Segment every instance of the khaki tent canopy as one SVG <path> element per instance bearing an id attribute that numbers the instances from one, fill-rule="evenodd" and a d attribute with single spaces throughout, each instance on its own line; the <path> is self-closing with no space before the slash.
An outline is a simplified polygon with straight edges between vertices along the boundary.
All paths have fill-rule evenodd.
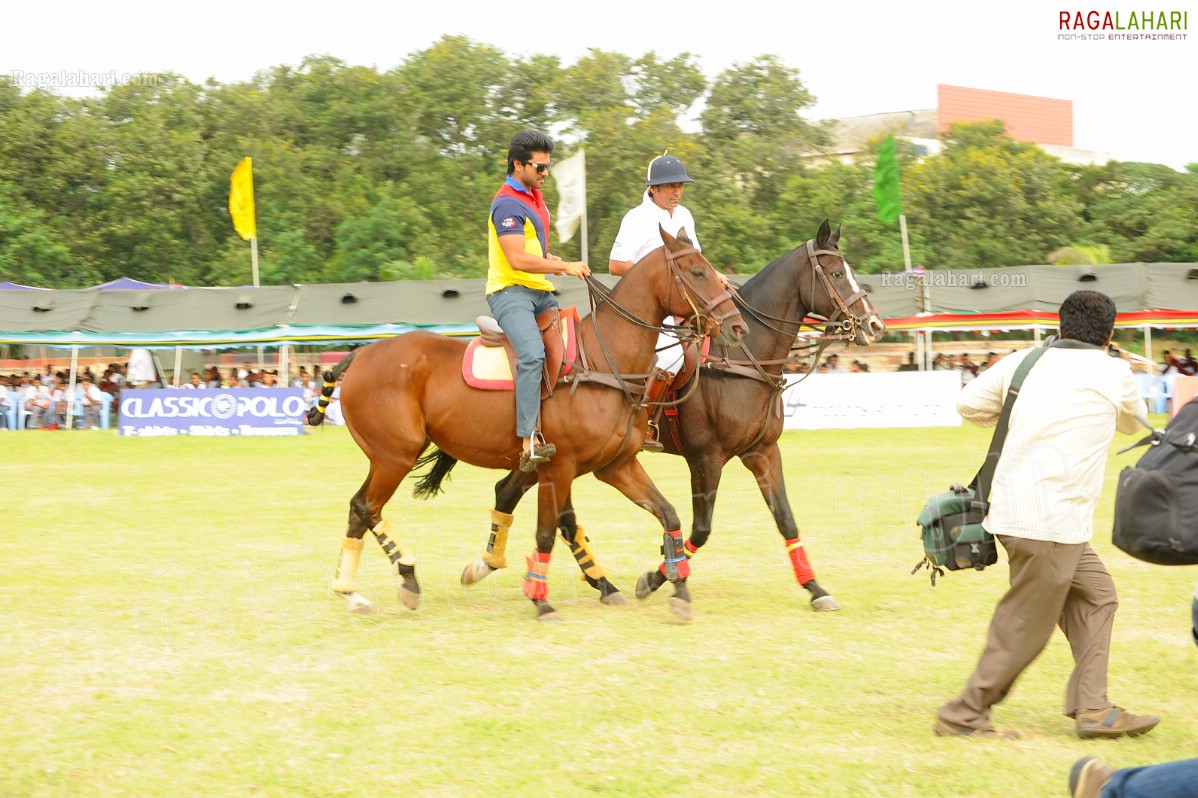
<path id="1" fill-rule="evenodd" d="M 449 335 L 473 335 L 475 317 L 490 314 L 484 298 L 484 279 L 472 279 L 214 288 L 48 290 L 0 289 L 0 343 L 49 345 L 188 346 L 208 348 L 289 342 L 365 341 L 422 328 Z M 923 275 L 927 305 L 918 280 L 910 273 L 859 275 L 859 280 L 884 318 L 909 319 L 927 310 L 937 314 L 981 314 L 1011 311 L 1055 311 L 1066 296 L 1078 289 L 1100 290 L 1113 298 L 1121 314 L 1149 309 L 1198 312 L 1198 264 L 1136 264 L 1083 266 L 1036 265 L 986 270 L 930 270 Z M 571 278 L 554 279 L 562 306 L 576 306 L 584 316 L 592 308 L 585 283 Z M 597 275 L 608 287 L 615 284 L 617 277 Z"/>

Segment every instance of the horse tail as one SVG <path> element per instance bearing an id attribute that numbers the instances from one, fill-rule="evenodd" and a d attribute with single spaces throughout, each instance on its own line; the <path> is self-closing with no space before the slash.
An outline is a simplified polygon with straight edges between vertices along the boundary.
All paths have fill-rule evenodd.
<path id="1" fill-rule="evenodd" d="M 418 499 L 431 499 L 444 490 L 441 485 L 459 461 L 447 454 L 434 445 L 415 462 L 413 471 L 432 463 L 431 469 L 417 481 L 412 495 Z"/>
<path id="2" fill-rule="evenodd" d="M 324 383 L 317 404 L 308 410 L 307 417 L 308 424 L 313 427 L 321 425 L 325 418 L 326 408 L 330 404 L 332 395 L 336 387 L 337 380 L 348 369 L 357 350 L 355 349 L 340 361 L 331 371 L 327 370 L 323 372 Z"/>

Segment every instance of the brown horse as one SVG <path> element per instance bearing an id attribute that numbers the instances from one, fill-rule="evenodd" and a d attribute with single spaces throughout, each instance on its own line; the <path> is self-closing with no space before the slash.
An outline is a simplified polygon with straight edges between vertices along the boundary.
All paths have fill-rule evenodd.
<path id="1" fill-rule="evenodd" d="M 787 383 L 781 372 L 798 333 L 808 315 L 834 322 L 824 341 L 841 338 L 866 346 L 883 333 L 886 328 L 837 247 L 839 235 L 825 219 L 814 239 L 775 260 L 738 289 L 735 299 L 748 324 L 748 334 L 739 345 L 713 346 L 699 370 L 693 396 L 667 414 L 661 437 L 667 452 L 685 457 L 691 473 L 693 528 L 681 555 L 689 558 L 708 541 L 723 466 L 735 455 L 752 472 L 782 536 L 797 581 L 810 592 L 813 610 L 839 610 L 836 601 L 818 584 L 804 549 L 786 493 L 778 441 L 783 429 L 781 395 Z M 497 484 L 491 537 L 486 554 L 472 562 L 462 573 L 463 584 L 475 583 L 495 570 L 495 562 L 503 560 L 504 531 L 523 493 L 536 482 L 536 475 L 514 471 Z M 606 604 L 619 592 L 595 560 L 586 536 L 577 529 L 572 507 L 566 502 L 560 524 L 563 540 L 571 547 L 588 582 L 599 591 Z M 642 599 L 665 583 L 669 562 L 639 578 L 635 594 Z"/>
<path id="2" fill-rule="evenodd" d="M 649 420 L 644 387 L 651 368 L 659 326 L 667 316 L 694 317 L 697 327 L 728 346 L 744 338 L 745 322 L 709 263 L 697 250 L 662 231 L 664 246 L 628 273 L 579 325 L 580 363 L 572 363 L 569 388 L 560 387 L 542 403 L 541 422 L 545 437 L 556 445 L 557 454 L 530 475 L 540 480 L 536 551 L 529 559 L 523 592 L 536 604 L 539 619 L 553 618 L 546 577 L 558 520 L 574 479 L 590 471 L 656 517 L 668 535 L 681 539 L 679 516 L 635 459 Z M 401 482 L 419 462 L 435 461 L 431 472 L 422 479 L 417 495 L 432 496 L 458 460 L 485 468 L 513 469 L 523 446 L 515 431 L 515 405 L 511 392 L 482 390 L 466 385 L 461 368 L 467 342 L 417 330 L 352 351 L 326 378 L 326 389 L 342 374 L 341 405 L 348 430 L 371 462 L 366 480 L 350 501 L 349 521 L 332 587 L 355 613 L 372 611 L 371 604 L 357 592 L 356 577 L 365 531 L 371 531 L 397 568 L 401 603 L 413 610 L 420 604 L 414 556 L 393 539 L 381 511 Z M 677 579 L 677 591 L 687 598 L 685 579 Z M 432 444 L 432 455 L 420 456 Z"/>

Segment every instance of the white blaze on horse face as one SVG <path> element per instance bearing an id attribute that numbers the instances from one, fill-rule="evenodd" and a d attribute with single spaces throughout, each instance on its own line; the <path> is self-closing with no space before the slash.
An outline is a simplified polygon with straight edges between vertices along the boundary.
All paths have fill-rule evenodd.
<path id="1" fill-rule="evenodd" d="M 860 293 L 861 291 L 860 287 L 855 278 L 854 272 L 847 262 L 844 263 L 845 274 L 852 290 L 853 295 Z"/>

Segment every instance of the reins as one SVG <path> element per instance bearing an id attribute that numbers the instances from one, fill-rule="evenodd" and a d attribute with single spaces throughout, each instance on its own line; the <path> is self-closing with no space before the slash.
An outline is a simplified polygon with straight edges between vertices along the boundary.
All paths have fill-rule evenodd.
<path id="1" fill-rule="evenodd" d="M 578 347 L 581 369 L 577 375 L 567 374 L 562 380 L 571 383 L 571 393 L 583 382 L 593 382 L 618 388 L 622 391 L 632 410 L 629 414 L 624 440 L 629 439 L 636 414 L 651 404 L 675 405 L 690 398 L 698 384 L 699 377 L 697 373 L 684 397 L 668 403 L 648 401 L 648 378 L 655 374 L 656 370 L 643 374 L 623 374 L 615 363 L 598 322 L 599 305 L 606 305 L 620 318 L 637 328 L 674 335 L 684 342 L 698 341 L 707 336 L 717 334 L 726 319 L 738 314 L 734 303 L 732 312 L 719 316 L 714 314 L 714 308 L 732 297 L 728 290 L 714 296 L 700 308 L 695 298 L 696 291 L 683 274 L 677 258 L 691 254 L 700 254 L 697 249 L 687 246 L 676 253 L 664 246 L 667 271 L 692 311 L 695 326 L 681 325 L 651 325 L 613 299 L 612 291 L 591 275 L 584 278 L 588 288 L 591 324 L 601 351 L 610 371 L 606 373 L 592 370 L 580 338 Z M 624 448 L 623 443 L 608 462 L 613 462 Z M 664 304 L 668 307 L 672 287 L 668 287 Z M 634 388 L 630 384 L 631 380 L 643 381 Z"/>
<path id="2" fill-rule="evenodd" d="M 678 325 L 651 325 L 613 299 L 609 289 L 592 276 L 586 276 L 591 322 L 600 348 L 611 374 L 629 402 L 634 405 L 639 404 L 628 384 L 629 379 L 646 380 L 655 372 L 643 374 L 622 374 L 613 359 L 598 322 L 598 305 L 605 304 L 620 317 L 635 327 L 674 335 L 684 342 L 692 342 L 717 333 L 726 319 L 738 312 L 734 310 L 722 316 L 715 316 L 713 309 L 731 297 L 728 291 L 721 292 L 710 299 L 700 308 L 695 298 L 698 293 L 683 274 L 677 260 L 683 256 L 701 253 L 693 247 L 687 246 L 676 252 L 663 247 L 668 274 L 692 310 L 696 326 Z M 590 372 L 584 353 L 580 346 L 586 372 Z M 639 395 L 644 396 L 645 386 L 640 386 Z M 666 302 L 668 306 L 670 295 L 667 291 Z"/>
<path id="3" fill-rule="evenodd" d="M 816 363 L 828 345 L 834 340 L 851 339 L 865 320 L 855 315 L 850 307 L 867 295 L 863 290 L 858 290 L 846 300 L 840 296 L 819 259 L 820 254 L 843 258 L 839 251 L 828 249 L 816 249 L 813 240 L 808 240 L 805 245 L 807 260 L 812 272 L 810 296 L 814 298 L 818 286 L 822 286 L 829 299 L 836 305 L 837 311 L 830 320 L 810 316 L 807 307 L 800 307 L 799 318 L 786 318 L 773 315 L 753 306 L 735 288 L 731 292 L 736 306 L 754 318 L 765 328 L 792 341 L 805 328 L 822 333 L 819 342 L 790 347 L 790 351 L 815 349 L 813 358 Z M 784 375 L 771 375 L 766 367 L 785 365 L 795 359 L 789 356 L 779 359 L 762 360 L 753 355 L 745 342 L 740 347 L 746 356 L 746 360 L 736 360 L 726 357 L 709 357 L 704 364 L 705 367 L 760 380 L 779 392 L 786 386 Z M 815 370 L 810 370 L 798 380 L 805 380 Z M 774 323 L 786 326 L 781 328 Z"/>

